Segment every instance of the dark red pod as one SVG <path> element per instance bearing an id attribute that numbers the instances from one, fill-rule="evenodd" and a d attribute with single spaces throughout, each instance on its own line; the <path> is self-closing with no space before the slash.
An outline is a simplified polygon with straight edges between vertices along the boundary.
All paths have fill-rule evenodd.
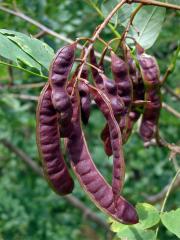
<path id="1" fill-rule="evenodd" d="M 97 169 L 92 160 L 89 152 L 87 146 L 83 132 L 81 126 L 79 102 L 78 98 L 77 93 L 72 97 L 73 109 L 73 113 L 72 122 L 74 127 L 73 132 L 71 136 L 67 141 L 67 147 L 72 167 L 82 187 L 91 199 L 96 205 L 99 208 L 113 218 L 123 223 L 130 224 L 134 224 L 138 222 L 138 217 L 136 211 L 131 204 L 126 201 L 122 196 L 118 196 L 115 202 L 114 194 L 111 188 Z M 100 97 L 97 101 L 102 101 Z M 108 115 L 108 112 L 105 114 Z"/>
<path id="2" fill-rule="evenodd" d="M 104 91 L 109 99 L 113 112 L 115 118 L 118 123 L 120 120 L 121 115 L 124 110 L 124 104 L 121 98 L 118 94 L 117 87 L 114 81 L 107 78 L 104 74 L 100 74 L 104 82 Z M 107 123 L 101 133 L 101 138 L 104 142 L 104 148 L 107 155 L 110 156 L 112 155 L 112 151 L 110 137 L 109 128 Z"/>
<path id="3" fill-rule="evenodd" d="M 112 72 L 114 76 L 114 79 L 116 83 L 118 91 L 118 95 L 120 96 L 123 101 L 125 106 L 123 111 L 121 115 L 120 126 L 122 133 L 123 137 L 124 135 L 126 130 L 128 114 L 129 113 L 132 101 L 132 82 L 130 77 L 129 74 L 126 62 L 124 61 L 120 58 L 112 51 L 111 52 L 111 66 Z"/>
<path id="4" fill-rule="evenodd" d="M 95 84 L 99 89 L 104 90 L 104 82 L 102 76 L 99 74 L 98 70 L 92 67 L 91 68 L 93 79 L 95 83 Z M 97 68 L 100 66 L 97 63 L 93 47 L 90 52 L 90 63 L 96 67 Z"/>
<path id="5" fill-rule="evenodd" d="M 155 137 L 157 130 L 161 107 L 161 102 L 160 81 L 160 73 L 158 65 L 156 59 L 152 56 L 149 55 L 145 53 L 143 48 L 139 45 L 137 43 L 137 55 L 140 66 L 140 68 L 144 83 L 146 87 L 145 95 L 145 99 L 147 102 L 144 108 L 144 111 L 141 124 L 140 127 L 140 135 L 145 142 L 152 140 Z"/>
<path id="6" fill-rule="evenodd" d="M 145 99 L 148 101 L 145 106 L 142 121 L 140 127 L 140 135 L 142 138 L 144 142 L 150 141 L 150 140 L 154 138 L 157 131 L 158 122 L 160 114 L 161 106 L 161 100 L 160 89 L 159 91 L 156 87 L 155 89 L 152 89 L 146 90 Z"/>
<path id="7" fill-rule="evenodd" d="M 124 143 L 126 143 L 129 137 L 130 136 L 134 125 L 140 117 L 143 111 L 144 106 L 139 107 L 132 105 L 129 113 L 127 125 L 126 133 L 124 137 Z M 142 100 L 146 99 L 145 98 L 145 88 L 141 75 L 139 74 L 138 78 L 134 81 L 133 82 L 133 101 Z"/>
<path id="8" fill-rule="evenodd" d="M 66 86 L 68 78 L 68 76 L 71 70 L 75 57 L 76 43 L 75 43 L 68 45 L 60 49 L 55 56 L 51 65 L 49 73 L 49 80 L 52 90 L 52 100 L 54 108 L 59 112 L 60 116 L 60 123 L 62 124 L 66 124 L 66 125 L 70 122 L 72 115 L 72 105 L 69 97 L 66 91 Z"/>
<path id="9" fill-rule="evenodd" d="M 137 52 L 137 56 L 139 63 L 142 76 L 144 83 L 147 88 L 151 88 L 152 87 L 159 86 L 160 84 L 159 77 L 160 79 L 160 73 L 158 65 L 156 60 L 155 57 L 152 56 L 145 53 L 144 49 L 138 44 L 136 46 Z"/>
<path id="10" fill-rule="evenodd" d="M 86 85 L 86 84 L 81 81 L 78 84 L 78 88 L 80 97 L 81 109 L 81 115 L 82 121 L 86 126 L 88 123 L 90 115 L 91 103 L 91 99 L 89 89 Z M 81 76 L 84 79 L 88 80 L 88 70 L 86 66 L 85 65 L 82 71 Z"/>
<path id="11" fill-rule="evenodd" d="M 37 115 L 37 123 L 36 132 L 38 148 L 40 156 L 42 160 L 44 173 L 50 185 L 54 190 L 57 194 L 63 195 L 68 194 L 72 192 L 74 186 L 74 182 L 69 173 L 62 155 L 59 142 L 60 138 L 59 128 L 58 123 L 58 115 L 56 111 L 53 106 L 51 99 L 51 87 L 47 83 L 40 95 L 38 103 L 36 117 Z"/>

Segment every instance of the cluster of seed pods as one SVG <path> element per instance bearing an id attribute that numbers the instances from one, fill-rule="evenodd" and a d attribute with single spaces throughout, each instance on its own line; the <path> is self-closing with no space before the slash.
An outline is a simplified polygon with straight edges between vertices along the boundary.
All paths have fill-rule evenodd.
<path id="1" fill-rule="evenodd" d="M 125 172 L 125 164 L 123 152 L 123 144 L 125 144 L 131 134 L 134 124 L 142 113 L 142 118 L 140 130 L 140 135 L 144 141 L 148 141 L 154 138 L 161 107 L 160 95 L 159 72 L 157 64 L 152 56 L 146 55 L 139 45 L 137 47 L 137 57 L 139 62 L 140 70 L 136 65 L 129 52 L 127 52 L 126 61 L 118 56 L 111 50 L 111 66 L 112 74 L 114 79 L 109 79 L 103 71 L 103 67 L 98 64 L 92 47 L 89 56 L 94 84 L 90 84 L 88 80 L 89 76 L 89 70 L 85 64 L 81 73 L 81 77 L 77 80 L 77 75 L 82 63 L 77 68 L 71 78 L 70 76 L 71 70 L 75 61 L 76 47 L 76 42 L 60 49 L 53 60 L 50 68 L 48 81 L 41 93 L 39 98 L 37 110 L 37 140 L 39 152 L 43 163 L 44 173 L 50 185 L 56 193 L 63 195 L 71 193 L 74 187 L 74 183 L 64 159 L 61 148 L 61 139 L 65 138 L 66 148 L 68 159 L 76 177 L 84 190 L 97 207 L 110 216 L 120 222 L 126 224 L 134 224 L 138 222 L 138 216 L 136 210 L 125 198 L 121 196 L 121 191 L 123 187 Z M 96 167 L 87 146 L 86 139 L 82 127 L 82 123 L 87 126 L 89 118 L 92 100 L 94 101 L 97 107 L 102 113 L 107 122 L 102 131 L 101 136 L 106 154 L 113 157 L 112 185 L 108 184 Z M 133 102 L 144 99 L 147 102 L 143 108 L 139 109 Z"/>

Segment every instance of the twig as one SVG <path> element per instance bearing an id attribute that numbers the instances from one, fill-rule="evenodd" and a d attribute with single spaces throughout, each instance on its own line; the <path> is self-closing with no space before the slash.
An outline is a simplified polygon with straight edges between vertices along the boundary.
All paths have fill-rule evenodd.
<path id="1" fill-rule="evenodd" d="M 175 182 L 177 178 L 180 173 L 180 169 L 179 169 L 174 177 L 171 182 L 168 188 L 163 202 L 160 212 L 160 214 L 162 214 L 165 208 L 165 206 L 171 191 Z M 159 225 L 156 230 L 156 238 L 157 240 L 157 236 L 159 231 Z"/>
<path id="2" fill-rule="evenodd" d="M 176 10 L 180 10 L 180 6 L 168 3 L 158 1 L 152 0 L 128 0 L 128 2 L 129 4 L 134 3 L 142 3 L 146 5 L 153 5 L 155 6 L 168 8 Z"/>
<path id="3" fill-rule="evenodd" d="M 168 190 L 171 183 L 171 182 L 163 188 L 160 192 L 154 195 L 149 196 L 145 196 L 146 199 L 149 203 L 154 204 L 159 202 L 163 200 L 161 199 L 164 199 L 165 195 L 166 195 L 167 191 Z M 174 183 L 172 187 L 172 191 L 173 191 L 180 187 L 180 177 L 178 177 Z"/>
<path id="4" fill-rule="evenodd" d="M 180 119 L 180 113 L 173 108 L 167 104 L 163 102 L 162 105 L 163 108 L 170 113 L 176 117 Z"/>
<path id="5" fill-rule="evenodd" d="M 48 34 L 44 31 L 41 31 L 32 37 L 39 39 L 43 37 L 44 37 L 44 35 Z"/>
<path id="6" fill-rule="evenodd" d="M 31 18 L 23 13 L 19 11 L 15 11 L 2 6 L 0 6 L 0 10 L 1 10 L 8 13 L 20 18 L 28 22 L 37 27 L 46 33 L 59 39 L 70 44 L 74 42 L 72 39 L 65 37 L 65 36 L 58 33 L 50 29 L 44 25 L 37 21 Z M 83 46 L 79 44 L 77 44 L 77 48 L 82 49 L 83 49 Z M 95 52 L 95 55 L 100 58 L 101 56 L 101 54 L 97 52 Z M 110 58 L 108 57 L 105 58 L 105 60 L 110 62 Z"/>
<path id="7" fill-rule="evenodd" d="M 121 2 L 117 4 L 109 14 L 104 20 L 101 25 L 97 28 L 92 38 L 91 37 L 92 43 L 89 44 L 88 48 L 87 48 L 83 58 L 82 61 L 83 61 L 82 64 L 79 69 L 75 83 L 73 88 L 74 90 L 74 88 L 77 83 L 78 79 L 80 79 L 81 75 L 84 65 L 87 60 L 89 54 L 93 46 L 93 42 L 98 38 L 101 32 L 106 26 L 109 22 L 110 20 L 113 16 L 119 9 L 127 0 L 122 0 Z M 73 95 L 73 90 L 72 93 Z"/>
<path id="8" fill-rule="evenodd" d="M 20 149 L 15 146 L 9 141 L 5 139 L 4 139 L 0 141 L 5 147 L 11 151 L 22 160 L 38 175 L 42 177 L 44 177 L 41 167 L 38 166 L 36 162 L 32 160 L 29 156 Z M 64 196 L 64 200 L 65 198 L 70 204 L 79 209 L 82 211 L 85 217 L 95 222 L 107 230 L 109 230 L 108 224 L 100 218 L 93 212 L 83 204 L 80 200 L 73 196 L 67 195 L 69 196 Z"/>
<path id="9" fill-rule="evenodd" d="M 165 90 L 167 92 L 177 99 L 178 100 L 180 100 L 180 95 L 176 94 L 173 90 L 174 89 L 172 89 L 166 84 L 164 84 L 163 87 Z"/>
<path id="10" fill-rule="evenodd" d="M 173 67 L 173 66 L 171 63 L 170 65 L 167 69 L 161 81 L 161 85 L 163 85 L 169 76 L 172 71 Z"/>
<path id="11" fill-rule="evenodd" d="M 32 75 L 46 79 L 47 79 L 49 78 L 43 75 L 41 75 L 39 74 L 26 69 L 16 65 L 8 63 L 1 61 L 0 60 L 0 64 L 7 66 L 9 66 L 20 70 L 28 73 Z"/>
<path id="12" fill-rule="evenodd" d="M 19 89 L 27 89 L 40 88 L 44 86 L 45 84 L 45 82 L 40 82 L 38 83 L 23 84 L 17 84 L 7 88 L 14 89 L 16 89 L 14 90 Z"/>
<path id="13" fill-rule="evenodd" d="M 104 19 L 104 16 L 102 12 L 96 5 L 92 0 L 87 0 L 88 4 L 95 9 L 97 13 L 98 13 L 100 17 Z M 110 23 L 108 23 L 108 27 L 109 27 L 116 37 L 120 37 L 121 36 L 116 30 L 114 26 Z"/>
<path id="14" fill-rule="evenodd" d="M 38 96 L 35 96 L 23 94 L 10 94 L 12 97 L 24 100 L 37 101 L 38 101 Z"/>
<path id="15" fill-rule="evenodd" d="M 13 70 L 12 66 L 8 66 L 9 80 L 8 86 L 13 86 L 14 82 L 14 79 Z M 11 65 L 11 60 L 10 63 Z"/>
<path id="16" fill-rule="evenodd" d="M 122 35 L 121 42 L 123 42 L 125 40 L 128 33 L 135 17 L 139 10 L 143 7 L 143 3 L 140 3 L 137 8 L 133 11 L 130 17 L 130 19 L 124 32 Z"/>

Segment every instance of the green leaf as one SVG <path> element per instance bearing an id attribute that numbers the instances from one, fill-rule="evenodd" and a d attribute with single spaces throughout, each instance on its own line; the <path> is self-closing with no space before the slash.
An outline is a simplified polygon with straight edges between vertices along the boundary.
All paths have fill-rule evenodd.
<path id="1" fill-rule="evenodd" d="M 123 231 L 121 230 L 127 227 L 127 225 L 119 223 L 119 222 L 113 220 L 113 221 L 110 227 L 111 231 L 114 232 L 119 233 L 117 232 Z"/>
<path id="2" fill-rule="evenodd" d="M 121 25 L 126 26 L 130 17 L 130 16 L 132 12 L 135 8 L 136 5 L 137 7 L 137 4 L 133 4 L 129 5 L 130 4 L 124 4 L 118 11 L 111 19 L 110 22 L 114 23 L 115 24 L 117 23 Z M 105 2 L 107 3 L 102 4 L 101 8 L 102 14 L 103 12 L 104 17 L 107 17 L 109 13 L 119 2 L 118 0 L 114 0 L 110 1 Z"/>
<path id="3" fill-rule="evenodd" d="M 178 210 L 173 210 L 169 212 L 162 213 L 161 218 L 161 220 L 164 225 L 169 231 L 173 233 L 179 238 L 180 238 L 180 208 L 176 209 Z"/>
<path id="4" fill-rule="evenodd" d="M 1 56 L 14 62 L 18 65 L 20 65 L 19 63 L 20 61 L 27 65 L 40 71 L 41 69 L 41 68 L 40 64 L 33 59 L 23 51 L 15 44 L 11 41 L 5 36 L 0 33 L 0 54 Z"/>
<path id="5" fill-rule="evenodd" d="M 157 38 L 160 32 L 164 21 L 166 10 L 165 8 L 162 8 L 150 6 L 144 6 L 144 7 L 140 9 L 140 10 L 135 17 L 133 23 L 133 27 L 131 27 L 129 32 L 128 35 L 133 37 L 143 48 L 147 49 L 151 47 L 153 45 Z"/>
<path id="6" fill-rule="evenodd" d="M 153 206 L 147 203 L 138 203 L 136 206 L 136 207 L 138 214 L 140 221 L 139 219 L 140 224 L 144 230 L 145 229 L 150 228 L 155 225 L 160 221 L 160 218 L 158 210 Z"/>
<path id="7" fill-rule="evenodd" d="M 124 228 L 119 232 L 118 231 L 117 236 L 123 239 L 132 240 L 155 240 L 156 236 L 155 238 L 155 232 L 150 230 L 145 230 L 139 226 L 140 227 L 134 226 L 128 226 Z"/>
<path id="8" fill-rule="evenodd" d="M 54 53 L 53 49 L 43 42 L 30 36 L 28 36 L 19 32 L 4 29 L 0 29 L 0 33 L 4 34 L 6 36 L 11 40 L 17 44 L 22 50 L 28 54 L 35 60 L 40 64 L 47 69 L 48 69 L 51 61 L 54 55 Z"/>

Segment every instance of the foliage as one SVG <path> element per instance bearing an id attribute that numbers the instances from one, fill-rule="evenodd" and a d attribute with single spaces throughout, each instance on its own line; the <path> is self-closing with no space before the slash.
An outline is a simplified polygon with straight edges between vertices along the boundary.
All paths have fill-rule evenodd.
<path id="1" fill-rule="evenodd" d="M 45 181 L 36 175 L 15 155 L 0 144 L 0 226 L 0 239 L 6 240 L 23 239 L 31 240 L 52 239 L 74 240 L 85 239 L 108 239 L 106 231 L 91 221 L 85 219 L 79 210 L 69 205 L 66 200 L 55 195 L 49 188 Z M 43 82 L 47 74 L 47 69 L 55 51 L 65 43 L 58 39 L 46 34 L 39 41 L 31 37 L 40 32 L 37 28 L 19 18 L 0 11 L 0 91 L 1 95 L 0 104 L 0 139 L 9 139 L 15 145 L 27 153 L 36 163 L 40 164 L 36 146 L 35 133 L 35 116 L 36 102 L 23 100 L 17 97 L 23 94 L 29 96 L 38 96 L 41 90 L 37 88 L 23 88 L 17 89 L 3 86 L 11 85 L 11 81 L 16 85 Z M 180 219 L 178 206 L 180 194 L 177 190 L 171 194 L 165 208 L 172 210 L 159 215 L 160 203 L 155 206 L 140 202 L 146 202 L 146 196 L 158 193 L 174 176 L 174 166 L 168 159 L 168 150 L 162 148 L 152 147 L 145 149 L 138 135 L 137 125 L 132 136 L 124 148 L 126 161 L 126 180 L 123 195 L 133 203 L 138 203 L 136 207 L 139 213 L 141 221 L 137 226 L 125 226 L 111 220 L 111 230 L 116 233 L 118 238 L 123 238 L 129 236 L 128 240 L 133 239 L 155 239 L 155 228 L 160 224 L 158 239 L 173 240 L 179 236 L 178 220 Z M 92 8 L 91 0 L 83 1 L 78 0 L 72 1 L 68 0 L 58 1 L 49 1 L 45 0 L 35 1 L 20 0 L 17 7 L 28 15 L 44 24 L 50 28 L 73 39 L 82 36 L 90 37 L 95 29 L 117 1 L 92 1 L 102 14 L 101 16 Z M 178 27 L 179 13 L 171 10 L 167 11 L 165 17 L 165 10 L 154 7 L 143 7 L 135 19 L 134 29 L 138 28 L 142 32 L 141 43 L 147 48 L 152 48 L 147 51 L 157 57 L 162 76 L 172 60 L 172 53 L 176 50 L 180 32 Z M 88 141 L 89 148 L 98 167 L 106 178 L 111 182 L 112 159 L 105 156 L 99 137 L 104 121 L 100 113 L 93 107 L 89 125 L 85 131 Z M 176 143 L 180 134 L 180 124 L 179 120 L 164 110 L 161 111 L 160 126 L 161 134 L 170 142 Z M 121 35 L 134 6 L 131 8 L 123 7 L 111 21 L 113 28 Z M 180 66 L 180 56 L 176 57 L 176 66 L 167 81 L 168 85 L 178 93 L 180 88 L 178 84 L 179 76 L 178 70 Z M 83 201 L 86 205 L 96 212 L 102 219 L 106 220 L 106 216 L 98 211 L 84 194 L 77 183 L 73 194 Z M 163 94 L 163 101 L 178 109 L 179 103 L 168 94 Z M 103 38 L 107 41 L 115 37 L 111 29 L 107 27 L 103 33 Z M 0 1 L 7 6 L 12 6 L 12 0 Z M 147 12 L 154 13 L 152 20 L 147 21 Z M 95 47 L 100 51 L 104 47 L 98 42 Z M 137 32 L 131 31 L 132 36 L 137 37 Z M 146 22 L 147 26 L 143 32 L 143 26 Z M 9 67 L 12 65 L 20 69 Z M 151 21 L 155 23 L 153 26 Z"/>
<path id="2" fill-rule="evenodd" d="M 175 212 L 174 210 L 169 212 L 163 213 L 162 214 L 153 206 L 149 204 L 145 203 L 138 203 L 136 206 L 140 219 L 139 223 L 132 226 L 130 226 L 124 225 L 110 219 L 111 229 L 112 231 L 116 233 L 116 239 L 127 238 L 129 239 L 127 240 L 139 240 L 143 239 L 154 240 L 156 239 L 156 235 L 154 226 L 158 224 L 161 218 L 162 223 L 166 226 L 169 231 L 175 234 L 179 237 L 179 224 L 178 222 L 180 209 L 178 208 Z"/>

